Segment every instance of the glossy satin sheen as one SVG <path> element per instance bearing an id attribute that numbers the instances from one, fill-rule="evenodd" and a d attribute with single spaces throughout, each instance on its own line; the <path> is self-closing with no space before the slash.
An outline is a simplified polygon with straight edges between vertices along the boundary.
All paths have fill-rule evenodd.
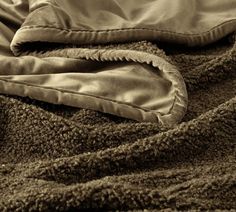
<path id="1" fill-rule="evenodd" d="M 25 42 L 41 40 L 46 42 L 49 35 L 54 33 L 54 42 L 72 43 L 83 44 L 132 41 L 139 40 L 156 40 L 172 42 L 191 46 L 204 45 L 213 42 L 234 31 L 236 27 L 236 0 L 211 0 L 207 1 L 203 0 L 128 0 L 82 0 L 78 1 L 72 0 L 37 0 L 30 0 L 30 14 L 15 37 L 12 43 L 12 49 L 17 55 L 19 50 L 19 45 Z"/>

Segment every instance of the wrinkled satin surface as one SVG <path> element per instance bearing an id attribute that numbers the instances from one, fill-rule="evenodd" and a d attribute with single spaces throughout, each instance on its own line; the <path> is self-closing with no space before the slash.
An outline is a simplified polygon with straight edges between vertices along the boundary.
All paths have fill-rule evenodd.
<path id="1" fill-rule="evenodd" d="M 168 113 L 168 112 L 175 96 L 170 94 L 171 90 L 171 82 L 161 77 L 157 77 L 158 75 L 157 71 L 152 67 L 144 64 L 120 62 L 112 63 L 105 63 L 102 65 L 92 61 L 86 62 L 79 60 L 69 59 L 66 64 L 67 66 L 67 72 L 63 69 L 59 68 L 61 62 L 59 58 L 55 58 L 54 62 L 58 61 L 57 66 L 52 66 L 51 63 L 40 64 L 40 69 L 35 72 L 25 74 L 25 67 L 19 60 L 14 62 L 18 65 L 9 67 L 12 70 L 17 70 L 17 67 L 24 69 L 18 69 L 19 73 L 13 73 L 10 75 L 1 76 L 0 79 L 9 80 L 12 82 L 20 82 L 29 85 L 36 85 L 41 87 L 65 90 L 70 92 L 90 95 L 126 103 L 138 106 L 141 106 L 150 110 L 155 110 L 157 105 L 159 113 Z M 24 57 L 24 62 L 31 63 L 33 58 Z M 49 72 L 51 71 L 44 72 L 50 67 L 55 70 L 56 68 L 58 72 Z M 36 67 L 40 61 L 34 61 Z M 69 62 L 71 62 L 72 67 L 69 67 Z M 75 61 L 78 66 L 73 66 Z M 4 63 L 7 61 L 2 61 L 2 62 L 6 68 Z M 86 65 L 82 63 L 87 63 L 87 67 Z M 1 67 L 0 70 L 4 71 Z M 158 98 L 152 98 L 156 96 Z"/>
<path id="2" fill-rule="evenodd" d="M 234 31 L 236 27 L 236 0 L 174 0 L 113 0 L 82 0 L 78 1 L 70 0 L 29 0 L 29 7 L 31 12 L 22 26 L 22 30 L 19 31 L 12 43 L 12 49 L 16 54 L 19 43 L 33 41 L 38 39 L 46 41 L 47 37 L 44 33 L 55 33 L 54 42 L 59 42 L 68 43 L 68 38 L 73 43 L 83 44 L 132 41 L 139 40 L 156 40 L 172 42 L 191 46 L 204 45 L 215 41 Z M 34 33 L 38 35 L 37 39 L 29 35 L 29 33 Z"/>
<path id="3" fill-rule="evenodd" d="M 186 34 L 199 34 L 230 20 L 236 19 L 236 1 L 228 0 L 175 0 L 111 0 L 107 1 L 101 0 L 81 0 L 77 1 L 71 0 L 56 0 L 52 1 L 40 0 L 30 0 L 30 6 L 32 11 L 37 9 L 45 5 L 51 5 L 54 7 L 52 15 L 53 19 L 46 21 L 46 16 L 41 16 L 46 26 L 55 26 L 68 29 L 95 30 L 120 29 L 125 28 L 145 28 L 163 30 Z M 65 19 L 61 17 L 60 13 L 64 15 Z M 43 14 L 44 9 L 39 13 Z M 52 20 L 57 20 L 56 22 L 52 22 Z M 59 8 L 56 8 L 58 4 Z"/>

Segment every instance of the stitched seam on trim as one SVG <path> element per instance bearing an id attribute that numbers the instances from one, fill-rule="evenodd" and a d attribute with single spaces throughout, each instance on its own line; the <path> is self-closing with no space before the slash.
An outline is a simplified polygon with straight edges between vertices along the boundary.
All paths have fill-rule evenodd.
<path id="1" fill-rule="evenodd" d="M 85 30 L 79 29 L 66 29 L 58 27 L 52 26 L 39 26 L 41 25 L 27 26 L 21 27 L 19 30 L 36 29 L 42 29 L 40 28 L 49 29 L 61 30 L 65 31 L 78 33 L 82 32 L 93 33 L 112 32 L 112 31 L 116 32 L 117 31 L 128 31 L 143 30 L 161 32 L 159 33 L 174 34 L 179 35 L 184 37 L 197 36 L 201 36 L 205 34 L 208 34 L 217 29 L 225 25 L 230 24 L 235 22 L 236 25 L 236 18 L 231 20 L 230 20 L 217 25 L 210 29 L 206 31 L 199 33 L 188 33 L 190 34 L 184 33 L 176 32 L 168 30 L 164 30 L 147 28 L 130 28 L 114 29 L 96 30 L 89 30 L 83 29 Z"/>

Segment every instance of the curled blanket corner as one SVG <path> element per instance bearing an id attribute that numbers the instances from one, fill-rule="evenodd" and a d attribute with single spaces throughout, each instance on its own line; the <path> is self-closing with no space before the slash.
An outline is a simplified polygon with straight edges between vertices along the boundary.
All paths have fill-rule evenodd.
<path id="1" fill-rule="evenodd" d="M 55 83 L 60 84 L 57 80 L 58 75 L 57 64 L 55 64 L 53 73 L 48 70 L 48 77 L 44 76 L 45 86 L 43 83 L 37 84 L 36 79 L 31 81 L 30 76 L 22 82 L 27 86 L 21 85 L 21 92 L 11 94 L 22 95 L 22 92 L 32 98 L 56 104 L 62 104 L 77 107 L 91 109 L 120 116 L 126 118 L 148 122 L 157 122 L 166 127 L 172 127 L 181 121 L 186 111 L 188 99 L 185 83 L 177 67 L 170 63 L 164 53 L 156 46 L 145 41 L 122 44 L 84 45 L 78 45 L 66 43 L 54 43 L 52 39 L 52 34 L 45 35 L 43 41 L 38 42 L 36 37 L 25 36 L 24 27 L 16 33 L 11 45 L 14 54 L 22 57 L 35 56 L 52 64 L 56 63 L 53 58 L 58 57 L 64 62 L 64 67 L 69 66 L 73 63 L 73 69 L 60 71 L 68 85 L 55 86 Z M 88 66 L 93 66 L 92 70 L 85 72 L 75 65 L 82 61 L 87 61 Z M 35 70 L 34 79 L 41 75 L 40 71 Z M 94 89 L 88 89 L 89 86 L 93 87 L 94 82 L 98 85 Z M 71 79 L 71 71 L 75 73 L 73 75 L 76 82 Z M 34 28 L 29 28 L 27 33 L 34 32 Z M 37 91 L 34 90 L 33 86 L 37 86 Z M 95 67 L 100 65 L 100 70 Z M 49 42 L 42 42 L 46 39 Z M 96 62 L 96 66 L 92 63 Z M 17 83 L 16 81 L 10 83 Z"/>
<path id="2" fill-rule="evenodd" d="M 155 72 L 161 72 L 161 77 L 168 79 L 171 83 L 172 91 L 170 91 L 174 93 L 174 98 L 171 106 L 167 113 L 163 114 L 157 111 L 152 111 L 155 116 L 157 117 L 157 121 L 161 123 L 164 126 L 172 127 L 176 124 L 180 122 L 185 114 L 187 107 L 188 97 L 186 88 L 185 83 L 182 76 L 176 67 L 164 59 L 160 53 L 156 55 L 142 51 L 122 49 L 113 50 L 109 49 L 86 49 L 82 48 L 72 51 L 75 53 L 74 57 L 79 58 L 85 58 L 90 60 L 105 61 L 130 61 L 137 62 L 141 64 L 147 64 L 155 68 Z M 138 119 L 138 121 L 143 121 L 143 117 L 142 119 Z M 136 74 L 139 74 L 138 70 Z"/>

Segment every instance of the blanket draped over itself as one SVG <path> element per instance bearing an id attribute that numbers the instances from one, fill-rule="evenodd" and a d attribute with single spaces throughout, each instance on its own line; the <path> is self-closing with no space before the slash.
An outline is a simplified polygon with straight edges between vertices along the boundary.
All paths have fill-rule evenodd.
<path id="1" fill-rule="evenodd" d="M 211 210 L 236 210 L 236 0 L 230 0 L 108 0 L 1 0 L 0 5 L 0 211 L 77 211 L 81 209 L 166 211 Z"/>

